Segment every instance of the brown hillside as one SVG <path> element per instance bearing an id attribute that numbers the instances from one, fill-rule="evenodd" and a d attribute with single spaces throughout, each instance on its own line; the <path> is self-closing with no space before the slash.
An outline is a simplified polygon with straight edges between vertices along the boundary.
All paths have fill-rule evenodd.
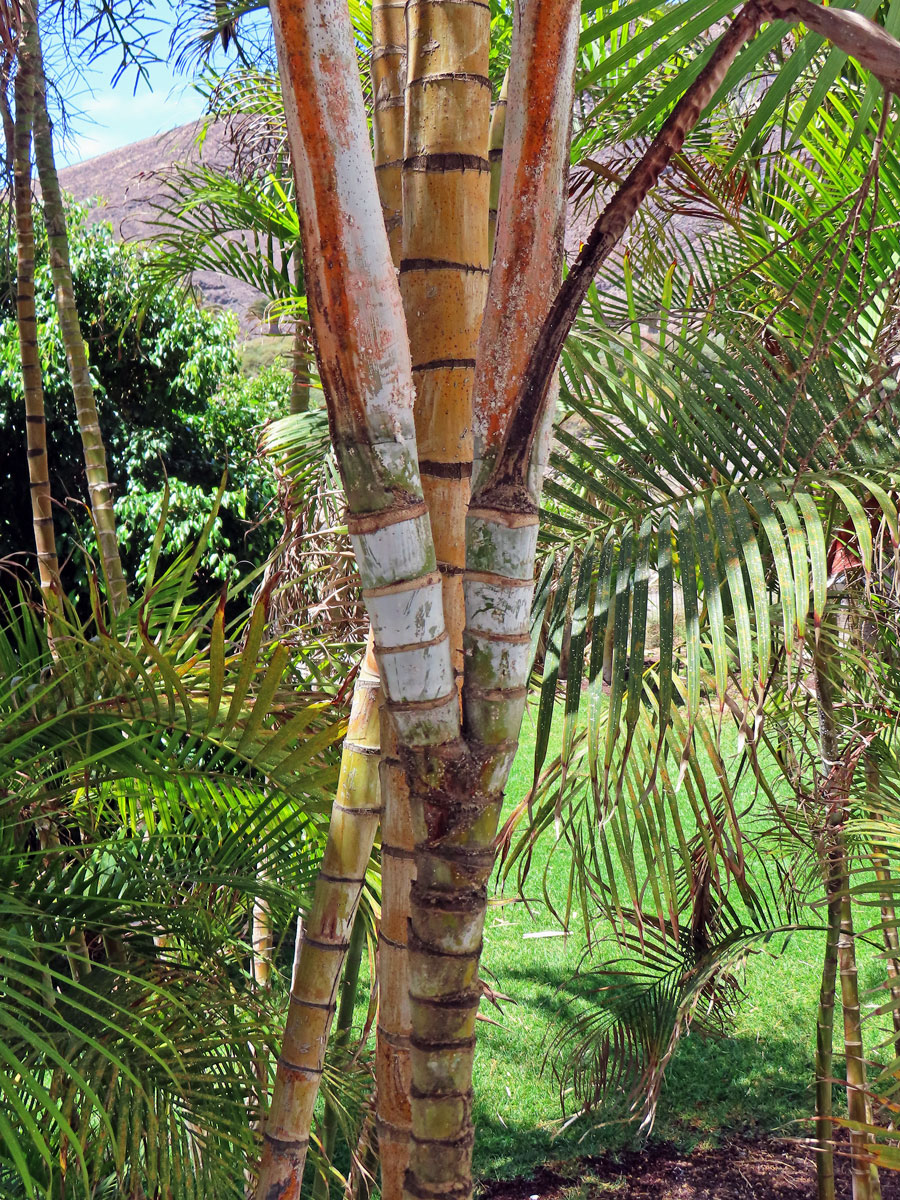
<path id="1" fill-rule="evenodd" d="M 117 238 L 130 241 L 147 239 L 151 234 L 152 200 L 160 194 L 159 174 L 177 163 L 201 161 L 195 138 L 201 123 L 195 122 L 107 153 L 60 171 L 62 187 L 78 201 L 91 203 L 90 220 L 109 221 Z M 259 322 L 248 310 L 261 297 L 253 288 L 212 272 L 199 271 L 194 280 L 206 304 L 231 310 L 237 314 L 244 334 L 259 332 Z M 202 149 L 202 161 L 209 164 L 226 163 L 228 155 L 222 132 L 213 125 L 208 132 Z"/>

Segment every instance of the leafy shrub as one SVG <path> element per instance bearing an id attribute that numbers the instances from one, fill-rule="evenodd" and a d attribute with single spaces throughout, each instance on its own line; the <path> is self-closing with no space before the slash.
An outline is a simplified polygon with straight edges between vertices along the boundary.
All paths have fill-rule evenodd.
<path id="1" fill-rule="evenodd" d="M 120 524 L 125 573 L 133 582 L 142 576 L 161 511 L 166 478 L 171 494 L 162 558 L 171 559 L 203 529 L 225 468 L 230 475 L 204 563 L 205 582 L 221 581 L 247 563 L 258 565 L 275 541 L 275 531 L 260 523 L 274 495 L 274 480 L 255 454 L 259 425 L 287 407 L 288 373 L 272 368 L 250 383 L 240 377 L 234 316 L 202 310 L 177 290 L 159 294 L 136 313 L 134 305 L 148 252 L 114 242 L 109 225 L 86 225 L 86 210 L 72 204 L 69 211 L 74 288 L 90 362 Z M 84 504 L 87 494 L 81 443 L 55 308 L 43 229 L 37 212 L 36 302 L 46 409 L 51 485 L 57 508 L 57 537 L 61 560 L 66 560 L 79 539 L 90 547 L 94 539 Z M 23 396 L 15 315 L 13 268 L 7 267 L 0 288 L 0 475 L 9 502 L 0 512 L 0 557 L 15 556 L 28 567 L 34 564 L 28 484 Z M 63 570 L 67 587 L 84 586 L 77 554 Z M 3 261 L 15 262 L 7 248 Z"/>

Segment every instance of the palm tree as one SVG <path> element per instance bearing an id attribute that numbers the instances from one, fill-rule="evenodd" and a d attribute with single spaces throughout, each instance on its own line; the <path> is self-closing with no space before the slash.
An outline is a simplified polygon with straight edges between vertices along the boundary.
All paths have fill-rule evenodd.
<path id="1" fill-rule="evenodd" d="M 123 574 L 117 539 L 112 493 L 109 481 L 106 454 L 86 350 L 75 301 L 65 211 L 54 156 L 52 130 L 47 104 L 47 88 L 41 51 L 39 25 L 36 17 L 35 48 L 37 57 L 33 125 L 34 154 L 38 172 L 60 330 L 64 344 L 84 452 L 88 491 L 101 560 L 113 609 L 119 612 L 127 602 L 127 585 Z"/>
<path id="2" fill-rule="evenodd" d="M 285 645 L 264 645 L 264 601 L 226 633 L 223 605 L 198 614 L 184 604 L 196 562 L 190 556 L 150 585 L 140 600 L 140 618 L 128 629 L 81 623 L 63 600 L 56 615 L 52 656 L 41 614 L 25 600 L 5 604 L 0 629 L 0 777 L 4 800 L 0 834 L 0 908 L 4 913 L 0 978 L 4 1015 L 0 1025 L 0 1177 L 11 1196 L 104 1190 L 241 1195 L 243 1162 L 254 1152 L 253 1123 L 260 1104 L 254 1046 L 270 1044 L 285 987 L 277 970 L 268 989 L 253 985 L 248 912 L 261 898 L 281 928 L 288 928 L 319 863 L 342 721 L 334 719 L 334 696 L 296 692 L 300 677 Z M 349 1072 L 337 1094 L 357 1104 L 359 1072 Z"/>
<path id="3" fill-rule="evenodd" d="M 17 253 L 16 280 L 16 301 L 25 406 L 28 462 L 36 552 L 47 611 L 51 613 L 61 590 L 55 540 L 47 451 L 44 403 L 34 298 L 34 270 L 35 258 L 32 201 L 31 149 L 40 73 L 40 49 L 34 0 L 26 0 L 19 7 L 19 26 L 14 89 L 15 111 L 13 117 L 5 112 L 4 125 L 12 128 L 12 142 Z M 6 106 L 5 91 L 2 102 Z"/>
<path id="4" fill-rule="evenodd" d="M 638 1060 L 646 1069 L 632 1093 L 637 1108 L 654 1098 L 672 1047 L 719 968 L 726 969 L 747 944 L 732 914 L 686 969 L 680 924 L 683 902 L 700 896 L 717 922 L 730 907 L 730 873 L 745 903 L 753 829 L 734 819 L 734 771 L 752 768 L 770 799 L 779 856 L 786 840 L 797 860 L 786 877 L 803 881 L 791 904 L 827 896 L 827 932 L 817 1039 L 820 1195 L 834 1195 L 831 1137 L 831 1038 L 838 957 L 847 1045 L 862 1045 L 850 901 L 852 872 L 872 869 L 868 843 L 858 859 L 844 831 L 860 798 L 858 781 L 871 739 L 890 737 L 879 712 L 890 684 L 877 678 L 878 653 L 859 651 L 847 637 L 847 604 L 859 606 L 856 626 L 892 630 L 866 596 L 871 582 L 890 578 L 872 522 L 894 543 L 897 440 L 891 365 L 896 351 L 896 274 L 884 276 L 883 263 L 897 261 L 896 155 L 882 154 L 883 120 L 859 119 L 867 87 L 863 79 L 803 137 L 801 154 L 770 171 L 745 158 L 733 176 L 687 161 L 667 190 L 697 211 L 697 190 L 683 191 L 683 179 L 703 179 L 717 207 L 736 177 L 761 176 L 759 188 L 744 188 L 720 235 L 708 228 L 702 262 L 673 238 L 703 282 L 668 267 L 636 277 L 626 259 L 624 295 L 603 297 L 604 331 L 596 314 L 583 320 L 567 346 L 563 419 L 546 494 L 550 527 L 573 546 L 562 558 L 547 631 L 535 774 L 544 761 L 558 680 L 562 634 L 570 634 L 562 758 L 547 778 L 532 828 L 511 854 L 518 861 L 542 829 L 566 812 L 565 830 L 613 924 L 634 945 L 668 922 L 673 950 L 654 948 L 656 963 L 632 1005 L 615 997 L 595 1023 L 588 1018 L 568 1059 L 581 1099 L 591 1103 Z M 870 1194 L 864 1055 L 848 1053 L 848 1085 L 855 1154 L 854 1194 Z M 677 814 L 677 790 L 703 788 L 693 759 L 710 756 L 722 782 L 721 815 L 695 807 L 698 843 L 685 839 Z M 726 865 L 714 904 L 696 885 L 696 853 Z M 729 769 L 717 749 L 716 727 L 730 713 L 738 729 L 739 769 Z M 893 929 L 890 876 L 881 857 L 883 930 Z M 629 895 L 610 893 L 610 861 L 621 861 Z M 751 936 L 769 936 L 753 902 L 741 923 Z M 769 778 L 778 764 L 798 802 L 792 809 Z M 644 1041 L 641 1055 L 608 1057 L 619 1039 Z M 589 691 L 586 740 L 576 736 L 585 674 Z M 660 993 L 653 1034 L 642 1026 L 652 988 Z M 775 923 L 784 930 L 792 918 L 774 895 Z M 810 694 L 818 711 L 811 731 L 802 712 Z M 687 951 L 697 953 L 694 920 L 685 929 Z M 648 653 L 647 630 L 658 620 L 658 645 Z M 791 751 L 781 755 L 770 721 Z"/>
<path id="5" fill-rule="evenodd" d="M 541 478 L 547 451 L 551 387 L 562 343 L 585 300 L 592 278 L 703 111 L 738 69 L 737 58 L 769 18 L 799 19 L 860 59 L 890 91 L 897 86 L 897 50 L 885 34 L 853 14 L 808 4 L 747 4 L 693 74 L 693 80 L 643 157 L 596 224 L 565 282 L 556 290 L 579 11 L 572 5 L 522 5 L 514 37 L 497 241 L 473 375 L 475 471 L 466 532 L 466 612 L 461 719 L 432 528 L 439 524 L 422 491 L 408 322 L 404 319 L 377 196 L 349 18 L 339 4 L 274 6 L 276 38 L 291 137 L 312 319 L 333 438 L 349 507 L 349 522 L 416 835 L 414 883 L 410 892 L 411 1154 L 405 1188 L 415 1195 L 468 1195 L 471 1188 L 471 1071 L 485 885 L 494 861 L 493 841 L 506 775 L 515 750 L 530 659 L 529 619 Z M 297 1195 L 309 1131 L 290 1101 L 309 1069 L 285 1055 L 280 1061 L 259 1194 Z M 614 691 L 610 728 L 616 728 L 623 703 L 633 745 L 640 670 L 623 689 L 629 623 L 626 604 L 633 555 L 638 582 L 646 587 L 648 553 L 658 540 L 665 570 L 670 551 L 649 524 L 609 551 L 618 568 L 613 634 Z M 710 521 L 743 519 L 753 527 L 750 508 L 701 507 L 692 500 L 678 515 L 678 544 L 691 561 L 698 545 L 705 582 L 713 567 Z M 699 698 L 699 631 L 695 598 L 689 615 L 687 716 L 696 729 Z M 792 500 L 762 495 L 758 520 L 776 541 L 769 514 Z M 749 692 L 754 673 L 741 626 L 741 689 Z M 710 617 L 715 641 L 724 634 L 721 611 L 714 605 Z M 704 436 L 686 404 L 684 418 L 692 439 Z M 639 638 L 627 654 L 638 666 Z M 738 575 L 730 572 L 728 586 L 738 592 Z"/>

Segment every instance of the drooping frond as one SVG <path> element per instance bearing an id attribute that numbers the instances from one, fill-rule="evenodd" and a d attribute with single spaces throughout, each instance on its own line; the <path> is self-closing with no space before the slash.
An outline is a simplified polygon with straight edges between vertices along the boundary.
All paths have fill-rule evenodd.
<path id="1" fill-rule="evenodd" d="M 222 604 L 204 622 L 182 605 L 183 584 L 169 572 L 111 630 L 97 623 L 85 629 L 70 612 L 60 617 L 51 656 L 40 619 L 25 602 L 6 606 L 0 626 L 0 914 L 0 1186 L 7 1195 L 43 1195 L 58 1191 L 63 1177 L 75 1196 L 105 1190 L 202 1196 L 243 1194 L 241 1163 L 254 1152 L 253 1115 L 261 1109 L 259 1053 L 275 1038 L 278 993 L 262 993 L 251 983 L 248 920 L 254 901 L 263 900 L 280 929 L 288 928 L 319 861 L 336 765 L 334 746 L 344 729 L 331 697 L 298 693 L 290 652 L 265 643 L 265 600 L 227 634 Z"/>

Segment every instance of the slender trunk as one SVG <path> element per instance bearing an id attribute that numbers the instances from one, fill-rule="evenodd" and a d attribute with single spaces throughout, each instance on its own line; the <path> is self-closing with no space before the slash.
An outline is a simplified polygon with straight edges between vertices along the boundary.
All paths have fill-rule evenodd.
<path id="1" fill-rule="evenodd" d="M 44 401 L 38 343 L 34 285 L 35 253 L 32 201 L 31 148 L 39 60 L 37 53 L 37 23 L 31 0 L 23 0 L 21 7 L 21 33 L 15 87 L 14 150 L 14 187 L 17 245 L 17 320 L 25 403 L 26 437 L 33 525 L 41 586 L 48 614 L 55 609 L 61 591 L 49 479 Z"/>
<path id="2" fill-rule="evenodd" d="M 107 461 L 87 355 L 74 295 L 70 252 L 65 213 L 52 145 L 52 129 L 46 102 L 46 86 L 38 43 L 35 87 L 34 146 L 48 240 L 50 267 L 61 334 L 65 350 L 84 455 L 88 490 L 101 559 L 113 610 L 119 613 L 127 604 L 127 588 L 120 559 L 111 486 L 109 480 Z"/>
<path id="3" fill-rule="evenodd" d="M 406 70 L 406 43 L 405 0 L 373 0 L 371 8 L 372 30 L 371 80 L 374 99 L 373 124 L 374 160 L 378 192 L 393 261 L 399 266 L 401 255 L 402 225 L 402 172 L 404 148 L 404 117 Z"/>
<path id="4" fill-rule="evenodd" d="M 489 138 L 490 184 L 489 217 L 489 256 L 493 258 L 499 207 L 502 161 L 508 99 L 509 68 L 507 68 L 498 99 L 491 117 Z"/>
<path id="5" fill-rule="evenodd" d="M 417 850 L 409 932 L 413 1131 L 406 1195 L 466 1200 L 471 1190 L 471 1071 L 479 987 L 477 972 L 495 827 L 524 705 L 539 493 L 549 431 L 548 407 L 560 348 L 595 272 L 721 83 L 740 49 L 769 15 L 807 11 L 804 1 L 752 3 L 743 10 L 595 229 L 578 263 L 554 298 L 563 218 L 573 75 L 580 9 L 572 0 L 525 0 L 516 10 L 509 112 L 495 262 L 476 360 L 473 424 L 483 468 L 468 514 L 465 593 L 467 613 L 462 728 L 431 527 L 418 466 L 409 344 L 371 161 L 350 16 L 341 0 L 273 0 L 273 20 L 295 170 L 312 320 L 333 440 L 348 504 L 348 525 L 361 576 L 388 707 L 410 796 Z M 861 33 L 856 17 L 816 9 L 817 30 L 843 38 Z M 863 61 L 883 65 L 885 43 L 872 49 L 863 34 Z M 882 78 L 892 82 L 893 41 Z M 278 1197 L 295 1194 L 286 1176 Z"/>
<path id="6" fill-rule="evenodd" d="M 411 1084 L 410 1025 L 407 942 L 410 888 L 415 875 L 414 849 L 415 842 L 406 777 L 400 757 L 396 727 L 386 707 L 382 712 L 380 773 L 383 802 L 382 859 L 382 910 L 378 938 L 378 1012 L 376 1032 L 376 1085 L 375 1108 L 381 1172 L 381 1193 L 384 1200 L 396 1200 L 401 1194 L 408 1162 L 411 1127 L 410 1088 Z"/>
<path id="7" fill-rule="evenodd" d="M 883 886 L 881 911 L 887 976 L 890 982 L 892 1009 L 892 1021 L 895 1035 L 894 1052 L 896 1057 L 900 1059 L 900 936 L 897 928 L 895 907 L 893 901 L 893 884 L 886 847 L 877 842 L 873 845 L 871 857 L 876 878 Z M 877 765 L 871 757 L 866 757 L 865 768 L 868 791 L 875 792 L 879 791 L 879 773 Z"/>
<path id="8" fill-rule="evenodd" d="M 409 1011 L 406 948 L 409 891 L 413 874 L 414 836 L 410 825 L 408 795 L 404 772 L 398 754 L 396 731 L 386 708 L 382 711 L 380 780 L 383 805 L 382 855 L 382 912 L 378 935 L 378 1012 L 376 1029 L 375 1116 L 381 1171 L 381 1190 L 384 1200 L 395 1200 L 400 1194 L 408 1160 L 410 1121 Z M 373 44 L 371 66 L 372 87 L 375 98 L 373 121 L 375 175 L 392 261 L 400 269 L 403 252 L 403 174 L 407 56 L 406 0 L 377 2 L 372 4 Z"/>
<path id="9" fill-rule="evenodd" d="M 308 411 L 310 399 L 310 351 L 308 331 L 305 323 L 298 314 L 295 319 L 295 327 L 292 340 L 291 361 L 291 386 L 289 412 L 295 414 Z M 302 280 L 302 256 L 298 245 L 293 255 L 296 288 L 299 295 Z"/>
<path id="10" fill-rule="evenodd" d="M 375 142 L 375 169 L 384 217 L 395 265 L 399 265 L 401 229 L 400 224 L 403 129 L 403 85 L 405 78 L 405 38 L 404 3 L 377 3 L 372 6 L 373 45 L 371 78 L 376 99 L 373 123 Z M 324 862 L 341 862 L 351 848 L 361 863 L 364 854 L 363 833 L 367 839 L 366 860 L 371 853 L 378 825 L 376 818 L 347 843 L 343 822 L 331 822 Z M 302 999 L 290 1007 L 283 1041 L 301 1039 L 311 1010 L 301 1002 L 312 984 L 304 976 L 309 964 L 299 951 L 295 951 L 292 994 Z M 303 1144 L 291 1186 L 299 1190 L 319 1076 L 315 1078 L 311 1100 L 304 1098 L 302 1112 L 276 1113 L 274 1097 L 271 1119 L 293 1128 L 295 1140 Z M 366 730 L 367 758 L 367 786 L 373 789 L 380 773 L 382 799 L 391 786 L 392 773 L 381 765 L 380 745 L 383 734 L 373 727 Z M 364 663 L 354 694 L 353 709 L 364 702 L 368 705 L 381 681 L 373 654 L 371 633 Z M 358 750 L 348 735 L 341 766 L 341 776 L 350 778 L 357 765 Z M 264 1154 L 258 1195 L 264 1198 L 268 1179 L 278 1179 L 278 1166 L 271 1163 L 271 1153 Z M 343 951 L 337 947 L 333 952 L 332 969 L 337 980 L 343 961 Z M 319 1044 L 318 1069 L 323 1065 L 328 1033 L 326 1028 Z M 297 359 L 295 355 L 292 395 L 292 412 L 297 389 Z M 390 887 L 390 868 L 383 868 L 382 891 Z M 279 1102 L 285 1108 L 294 1102 L 286 1092 Z M 316 893 L 330 885 L 319 876 Z M 308 385 L 303 406 L 308 405 Z M 287 1169 L 287 1158 L 281 1169 Z"/>
<path id="11" fill-rule="evenodd" d="M 403 308 L 378 198 L 348 12 L 342 0 L 303 0 L 301 4 L 277 0 L 272 7 L 295 169 L 312 319 L 334 445 L 348 504 L 348 523 L 372 627 L 381 676 L 407 779 L 418 764 L 436 763 L 459 748 L 460 719 L 430 521 L 423 497 L 416 453 L 413 376 Z"/>
<path id="12" fill-rule="evenodd" d="M 467 516 L 465 668 L 463 702 L 466 754 L 447 751 L 440 764 L 430 763 L 420 779 L 412 776 L 413 819 L 419 835 L 410 922 L 410 989 L 413 1030 L 412 1151 L 405 1193 L 410 1197 L 446 1196 L 465 1200 L 471 1194 L 472 1074 L 480 987 L 478 969 L 486 908 L 486 886 L 494 863 L 494 841 L 505 783 L 516 748 L 524 706 L 537 524 L 536 502 L 542 463 L 528 475 L 536 493 L 529 511 L 510 513 L 487 507 L 480 495 L 473 496 Z M 549 308 L 561 271 L 568 139 L 580 6 L 527 0 L 516 8 L 511 60 L 520 68 L 511 79 L 496 251 L 476 357 L 473 409 L 476 460 L 490 455 L 493 422 L 501 419 L 505 392 L 514 392 L 517 375 L 527 362 L 542 314 Z"/>
<path id="13" fill-rule="evenodd" d="M 251 942 L 252 946 L 252 973 L 256 985 L 261 988 L 268 988 L 271 972 L 274 941 L 270 907 L 264 899 L 257 898 L 253 905 Z"/>
<path id="14" fill-rule="evenodd" d="M 357 916 L 353 924 L 341 988 L 341 999 L 335 1023 L 335 1047 L 346 1048 L 349 1042 L 357 994 L 362 954 L 365 943 L 365 923 Z M 338 1129 L 338 1110 L 330 1101 L 326 1105 L 323 1120 L 323 1134 L 322 1141 L 326 1161 L 329 1165 L 333 1159 Z M 323 1173 L 316 1177 L 313 1192 L 313 1200 L 327 1200 L 330 1189 L 327 1175 Z"/>
<path id="15" fill-rule="evenodd" d="M 261 989 L 268 988 L 271 974 L 274 942 L 270 907 L 266 901 L 258 897 L 253 904 L 251 919 L 251 971 L 256 986 Z M 253 1061 L 257 1084 L 254 1106 L 260 1117 L 253 1125 L 259 1129 L 268 1102 L 269 1080 L 269 1060 L 265 1043 L 250 1043 L 249 1046 Z M 245 1170 L 245 1183 L 247 1187 L 252 1186 L 252 1171 L 249 1164 Z"/>
<path id="16" fill-rule="evenodd" d="M 869 1122 L 866 1069 L 864 1054 L 855 951 L 855 944 L 850 897 L 844 889 L 840 909 L 840 933 L 838 945 L 838 956 L 843 1014 L 847 1079 L 848 1113 L 850 1121 L 864 1127 Z M 850 1129 L 853 1200 L 876 1200 L 880 1194 L 877 1171 L 868 1158 L 871 1136 L 864 1128 Z M 845 890 L 849 882 L 845 877 L 843 885 Z"/>
<path id="17" fill-rule="evenodd" d="M 835 865 L 829 861 L 826 870 L 826 893 L 828 898 L 826 938 L 817 1019 L 816 1055 L 815 1063 L 816 1077 L 817 1159 L 817 1200 L 835 1200 L 834 1150 L 833 1145 L 833 1047 L 834 1011 L 840 927 L 840 897 L 835 885 L 836 876 Z"/>
<path id="18" fill-rule="evenodd" d="M 886 970 L 890 985 L 894 1034 L 894 1049 L 895 1057 L 900 1058 L 900 940 L 896 924 L 896 910 L 892 900 L 894 893 L 892 877 L 887 867 L 888 859 L 879 847 L 872 856 L 877 881 L 887 886 L 882 894 L 882 912 Z"/>
<path id="19" fill-rule="evenodd" d="M 317 879 L 311 911 L 302 931 L 299 952 L 295 958 L 291 996 L 270 1110 L 266 1124 L 258 1190 L 259 1197 L 277 1196 L 288 1186 L 296 1190 L 284 1194 L 299 1194 L 316 1096 L 322 1072 L 327 1041 L 334 1012 L 338 981 L 349 941 L 380 812 L 377 782 L 380 694 L 379 680 L 369 651 L 357 681 L 323 863 Z"/>
<path id="20" fill-rule="evenodd" d="M 868 1149 L 872 1139 L 865 1127 L 870 1123 L 851 905 L 849 868 L 843 829 L 847 815 L 847 800 L 858 755 L 848 752 L 845 760 L 840 757 L 838 720 L 834 700 L 837 678 L 834 649 L 829 631 L 823 628 L 814 652 L 814 669 L 818 708 L 820 747 L 822 761 L 823 841 L 829 914 L 829 937 L 833 937 L 832 924 L 838 919 L 837 964 L 840 981 L 845 1047 L 848 1117 L 860 1127 L 850 1130 L 851 1171 L 854 1200 L 880 1200 L 880 1188 L 876 1166 L 869 1161 Z M 828 1160 L 820 1158 L 820 1170 L 827 1170 Z M 828 1179 L 819 1177 L 819 1188 L 827 1187 Z M 826 971 L 831 967 L 826 957 Z"/>
<path id="21" fill-rule="evenodd" d="M 289 408 L 291 415 L 305 412 L 309 409 L 310 390 L 309 353 L 307 336 L 302 322 L 298 317 L 292 339 L 291 362 L 291 386 Z"/>

